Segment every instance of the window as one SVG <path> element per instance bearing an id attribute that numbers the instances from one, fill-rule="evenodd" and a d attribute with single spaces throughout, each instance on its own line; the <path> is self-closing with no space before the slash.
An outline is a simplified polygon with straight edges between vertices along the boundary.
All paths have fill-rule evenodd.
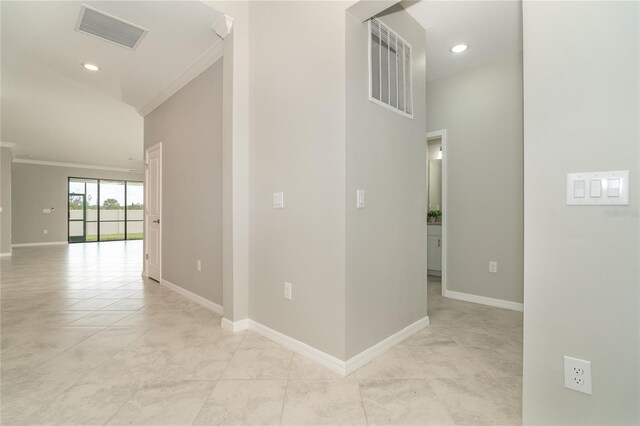
<path id="1" fill-rule="evenodd" d="M 411 46 L 396 33 L 376 18 L 369 20 L 369 63 L 370 101 L 384 106 L 410 118 L 413 117 L 412 79 L 411 75 L 412 63 Z"/>
<path id="2" fill-rule="evenodd" d="M 69 178 L 68 195 L 69 200 L 68 211 L 68 239 L 69 243 L 82 242 L 109 241 L 139 239 L 143 239 L 143 228 L 144 214 L 143 195 L 144 191 L 142 182 L 115 180 L 105 180 L 81 178 Z"/>

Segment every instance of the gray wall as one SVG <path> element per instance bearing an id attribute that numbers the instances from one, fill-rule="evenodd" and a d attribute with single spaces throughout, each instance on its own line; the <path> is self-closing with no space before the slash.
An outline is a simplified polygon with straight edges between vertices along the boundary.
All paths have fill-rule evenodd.
<path id="1" fill-rule="evenodd" d="M 524 2 L 525 218 L 524 419 L 524 423 L 533 425 L 552 424 L 640 424 L 639 342 L 640 322 L 639 162 L 640 154 L 640 4 L 636 2 Z M 565 174 L 569 172 L 628 170 L 630 174 L 630 206 L 565 206 Z M 563 382 L 563 354 L 592 361 L 593 396 L 565 389 Z"/>
<path id="2" fill-rule="evenodd" d="M 522 56 L 519 54 L 427 83 L 427 122 L 429 131 L 447 130 L 447 169 L 446 173 L 447 209 L 444 213 L 447 224 L 447 290 L 521 303 L 523 299 L 523 161 Z M 498 261 L 498 274 L 488 273 L 489 260 Z M 551 150 L 546 154 L 552 158 L 555 152 Z"/>
<path id="3" fill-rule="evenodd" d="M 410 119 L 369 101 L 368 54 L 368 25 L 347 12 L 346 20 L 346 79 L 346 287 L 346 355 L 348 359 L 427 315 L 426 298 L 426 159 L 425 44 L 425 31 L 409 14 L 399 7 L 393 7 L 380 18 L 413 46 L 413 78 L 414 118 Z M 356 209 L 356 189 L 365 189 L 365 209 Z"/>
<path id="4" fill-rule="evenodd" d="M 12 156 L 10 148 L 2 147 L 0 150 L 0 207 L 2 207 L 2 211 L 0 214 L 0 253 L 5 254 L 11 253 L 11 221 L 12 217 L 11 190 L 11 168 Z"/>
<path id="5" fill-rule="evenodd" d="M 68 177 L 80 177 L 106 179 L 118 179 L 142 181 L 144 177 L 142 173 L 138 173 L 63 167 L 21 163 L 14 162 L 12 166 L 11 191 L 12 204 L 12 244 L 59 242 L 67 242 Z M 48 214 L 43 213 L 44 208 L 55 208 L 55 212 Z M 44 228 L 49 232 L 46 236 L 43 232 Z"/>
<path id="6" fill-rule="evenodd" d="M 345 236 L 345 106 L 345 49 L 344 44 L 345 4 L 341 2 L 250 2 L 251 101 L 250 152 L 251 167 L 250 228 L 250 318 L 276 330 L 344 360 Z M 284 209 L 272 209 L 273 192 L 284 192 Z M 293 301 L 283 299 L 283 285 L 285 281 L 293 283 Z"/>
<path id="7" fill-rule="evenodd" d="M 152 112 L 144 118 L 144 141 L 145 149 L 162 141 L 162 278 L 222 306 L 222 91 L 223 60 L 220 59 Z M 196 272 L 196 260 L 202 261 L 202 272 Z"/>

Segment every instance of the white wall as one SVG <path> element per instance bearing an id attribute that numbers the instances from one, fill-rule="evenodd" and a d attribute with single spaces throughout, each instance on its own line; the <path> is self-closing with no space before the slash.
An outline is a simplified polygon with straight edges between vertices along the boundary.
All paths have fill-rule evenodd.
<path id="1" fill-rule="evenodd" d="M 344 44 L 345 4 L 341 2 L 252 2 L 250 6 L 251 110 L 250 284 L 250 318 L 276 330 L 339 358 L 344 359 L 345 245 L 345 48 Z M 284 192 L 284 209 L 272 209 L 273 192 Z M 293 283 L 293 301 L 283 299 L 283 285 L 285 281 Z"/>
<path id="2" fill-rule="evenodd" d="M 447 290 L 519 303 L 523 302 L 523 163 L 522 56 L 518 54 L 427 83 L 427 123 L 429 131 L 447 130 L 447 177 L 447 208 L 444 218 L 447 222 Z M 488 273 L 488 263 L 492 260 L 498 261 L 498 274 Z"/>
<path id="3" fill-rule="evenodd" d="M 346 356 L 350 358 L 427 315 L 426 269 L 426 159 L 425 44 L 425 31 L 403 8 L 396 6 L 383 13 L 380 19 L 412 45 L 413 112 L 413 120 L 369 101 L 368 54 L 368 24 L 347 12 L 346 43 L 347 49 L 346 134 Z M 366 208 L 356 209 L 356 189 L 366 190 Z"/>
<path id="4" fill-rule="evenodd" d="M 640 424 L 640 270 L 639 174 L 640 170 L 640 3 L 634 2 L 532 2 L 524 4 L 525 219 L 524 414 L 524 423 L 532 425 L 587 424 Z M 565 206 L 565 173 L 573 172 L 629 169 L 631 174 L 630 205 L 626 207 L 586 206 Z M 566 389 L 563 384 L 563 354 L 592 361 L 593 392 L 591 396 Z"/>
<path id="5" fill-rule="evenodd" d="M 223 58 L 219 60 L 144 118 L 144 141 L 145 149 L 162 141 L 162 279 L 184 288 L 213 302 L 222 305 L 223 291 L 222 277 L 223 271 L 222 173 L 223 117 Z M 196 261 L 201 260 L 202 272 L 196 272 Z"/>

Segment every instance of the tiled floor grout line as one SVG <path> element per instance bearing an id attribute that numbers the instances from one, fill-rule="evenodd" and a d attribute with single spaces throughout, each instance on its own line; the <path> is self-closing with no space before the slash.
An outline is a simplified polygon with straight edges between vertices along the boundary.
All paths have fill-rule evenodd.
<path id="1" fill-rule="evenodd" d="M 284 410 L 286 402 L 287 395 L 290 381 L 291 381 L 291 372 L 293 365 L 294 352 L 293 354 L 292 352 L 291 356 L 288 374 L 285 384 L 285 393 L 283 398 L 282 407 L 280 415 L 280 420 L 279 424 L 282 425 L 283 419 Z"/>

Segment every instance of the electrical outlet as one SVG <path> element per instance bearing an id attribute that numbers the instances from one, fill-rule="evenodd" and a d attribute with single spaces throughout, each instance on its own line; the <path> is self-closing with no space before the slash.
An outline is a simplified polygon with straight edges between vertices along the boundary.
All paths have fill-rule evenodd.
<path id="1" fill-rule="evenodd" d="M 498 264 L 497 261 L 489 261 L 489 272 L 493 273 L 497 273 Z"/>
<path id="2" fill-rule="evenodd" d="M 273 193 L 273 208 L 278 209 L 280 209 L 284 208 L 284 196 L 283 192 L 276 192 L 278 193 Z"/>
<path id="3" fill-rule="evenodd" d="M 48 234 L 48 230 L 46 229 L 44 229 L 43 232 L 43 234 L 47 235 Z"/>
<path id="4" fill-rule="evenodd" d="M 292 284 L 287 282 L 285 282 L 284 285 L 284 298 L 288 300 L 292 300 Z"/>
<path id="5" fill-rule="evenodd" d="M 201 272 L 202 269 L 201 260 L 197 260 L 196 265 L 196 270 L 197 272 Z"/>
<path id="6" fill-rule="evenodd" d="M 567 356 L 564 356 L 564 373 L 565 387 L 591 395 L 592 391 L 591 362 Z"/>

